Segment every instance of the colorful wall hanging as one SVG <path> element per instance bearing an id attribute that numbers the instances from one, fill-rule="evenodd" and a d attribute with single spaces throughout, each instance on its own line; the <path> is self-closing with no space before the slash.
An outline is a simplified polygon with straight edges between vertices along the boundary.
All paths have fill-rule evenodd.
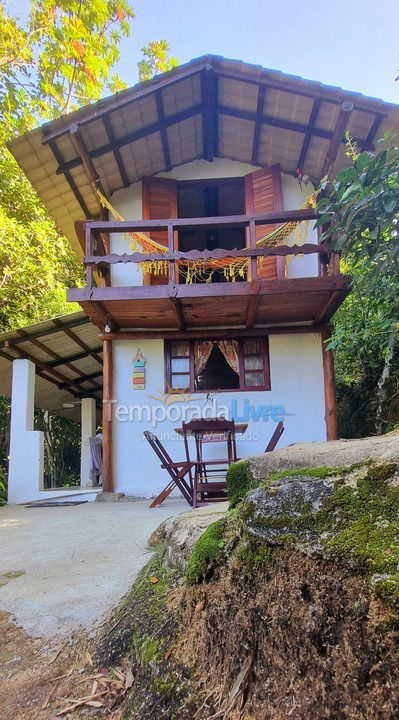
<path id="1" fill-rule="evenodd" d="M 146 375 L 146 362 L 140 350 L 139 347 L 133 359 L 133 390 L 141 390 L 145 389 Z"/>

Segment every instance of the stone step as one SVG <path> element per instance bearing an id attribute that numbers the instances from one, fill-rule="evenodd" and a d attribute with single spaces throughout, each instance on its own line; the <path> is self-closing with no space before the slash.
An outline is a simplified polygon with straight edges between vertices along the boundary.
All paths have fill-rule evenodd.
<path id="1" fill-rule="evenodd" d="M 96 497 L 96 502 L 117 502 L 125 499 L 125 493 L 109 492 L 100 492 Z"/>

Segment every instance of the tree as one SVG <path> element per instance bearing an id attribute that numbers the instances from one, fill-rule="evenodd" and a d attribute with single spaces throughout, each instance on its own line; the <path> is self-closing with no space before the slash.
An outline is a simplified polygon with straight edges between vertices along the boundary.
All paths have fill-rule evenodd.
<path id="1" fill-rule="evenodd" d="M 135 15 L 127 0 L 91 0 L 90 4 L 78 0 L 31 0 L 28 16 L 24 22 L 8 13 L 4 2 L 0 2 L 0 119 L 0 298 L 0 330 L 36 321 L 77 309 L 66 303 L 65 288 L 80 283 L 82 276 L 81 265 L 64 237 L 60 235 L 37 195 L 3 143 L 14 135 L 27 130 L 42 120 L 58 116 L 88 102 L 98 99 L 104 90 L 115 91 L 127 86 L 112 69 L 119 57 L 120 36 L 130 34 L 129 20 Z"/>
<path id="2" fill-rule="evenodd" d="M 0 331 L 76 310 L 78 306 L 66 303 L 65 288 L 81 284 L 83 277 L 83 267 L 65 238 L 60 234 L 38 196 L 6 147 L 7 140 L 43 122 L 99 99 L 105 91 L 113 93 L 124 88 L 126 84 L 113 69 L 120 56 L 120 39 L 130 35 L 130 22 L 134 17 L 134 11 L 126 0 L 30 0 L 27 17 L 22 20 L 9 12 L 6 1 L 0 0 L 0 320 Z M 37 411 L 36 421 L 46 434 L 46 479 L 73 482 L 79 472 L 76 463 L 79 435 L 76 423 Z M 0 504 L 4 502 L 10 407 L 8 398 L 0 398 L 0 420 L 3 441 L 0 448 Z M 168 63 L 176 61 L 167 58 L 168 46 L 162 42 L 149 44 L 147 58 L 156 73 L 168 68 Z"/>
<path id="3" fill-rule="evenodd" d="M 318 202 L 318 209 L 321 214 L 318 225 L 328 224 L 322 235 L 322 240 L 330 241 L 336 250 L 343 253 L 345 269 L 354 276 L 354 286 L 351 294 L 335 316 L 335 327 L 329 346 L 336 352 L 338 388 L 344 408 L 346 433 L 364 434 L 386 430 L 395 425 L 397 409 L 396 404 L 399 388 L 399 247 L 398 224 L 399 202 L 399 135 L 384 137 L 377 152 L 360 152 L 348 137 L 348 154 L 352 161 L 351 166 L 339 172 L 335 178 L 323 184 L 322 190 L 328 194 Z"/>
<path id="4" fill-rule="evenodd" d="M 140 48 L 144 55 L 144 59 L 138 63 L 139 75 L 139 81 L 145 81 L 150 79 L 156 75 L 170 70 L 178 65 L 177 59 L 169 54 L 170 50 L 169 44 L 164 40 L 150 42 L 148 46 Z"/>
<path id="5" fill-rule="evenodd" d="M 121 37 L 130 35 L 130 21 L 134 16 L 133 8 L 124 0 L 92 0 L 85 2 L 78 0 L 31 0 L 29 15 L 25 23 L 7 13 L 5 2 L 0 2 L 0 35 L 3 39 L 0 53 L 0 111 L 3 121 L 3 133 L 10 134 L 28 129 L 39 120 L 53 118 L 99 98 L 104 90 L 115 92 L 127 86 L 116 73 L 111 70 L 120 57 L 119 45 Z"/>

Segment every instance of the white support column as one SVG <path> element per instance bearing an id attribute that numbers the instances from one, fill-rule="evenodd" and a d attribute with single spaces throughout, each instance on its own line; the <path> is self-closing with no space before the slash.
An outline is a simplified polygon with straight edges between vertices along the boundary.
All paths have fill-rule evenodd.
<path id="1" fill-rule="evenodd" d="M 95 435 L 96 429 L 96 401 L 92 398 L 82 398 L 81 405 L 81 468 L 80 483 L 81 487 L 87 487 L 92 485 L 92 479 L 90 478 L 91 458 L 89 439 Z"/>
<path id="2" fill-rule="evenodd" d="M 44 437 L 42 432 L 33 430 L 34 421 L 35 366 L 31 361 L 24 359 L 15 359 L 13 363 L 11 409 L 10 446 L 10 451 L 8 485 L 8 503 L 21 503 L 30 501 L 37 498 L 39 491 L 43 489 L 44 451 Z"/>

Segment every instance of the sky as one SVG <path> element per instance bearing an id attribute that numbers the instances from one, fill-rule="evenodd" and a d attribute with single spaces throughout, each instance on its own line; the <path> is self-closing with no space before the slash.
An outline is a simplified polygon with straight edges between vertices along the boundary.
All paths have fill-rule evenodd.
<path id="1" fill-rule="evenodd" d="M 123 78 L 130 85 L 137 81 L 137 62 L 141 57 L 140 48 L 152 40 L 166 39 L 179 63 L 210 53 L 251 63 L 359 92 L 399 104 L 399 82 L 394 82 L 399 73 L 399 0 L 337 0 L 330 2 L 315 0 L 168 0 L 130 0 L 136 14 L 132 27 L 131 38 L 123 41 L 118 69 Z"/>
<path id="2" fill-rule="evenodd" d="M 136 15 L 131 24 L 131 37 L 121 42 L 121 59 L 116 68 L 129 86 L 138 81 L 137 62 L 142 58 L 141 47 L 153 40 L 165 39 L 170 45 L 172 54 L 182 63 L 208 53 L 236 59 L 354 91 L 399 104 L 399 81 L 394 82 L 399 73 L 399 0 L 333 0 L 329 2 L 316 0 L 130 0 Z M 29 0 L 6 0 L 10 11 L 25 19 L 29 8 Z"/>

